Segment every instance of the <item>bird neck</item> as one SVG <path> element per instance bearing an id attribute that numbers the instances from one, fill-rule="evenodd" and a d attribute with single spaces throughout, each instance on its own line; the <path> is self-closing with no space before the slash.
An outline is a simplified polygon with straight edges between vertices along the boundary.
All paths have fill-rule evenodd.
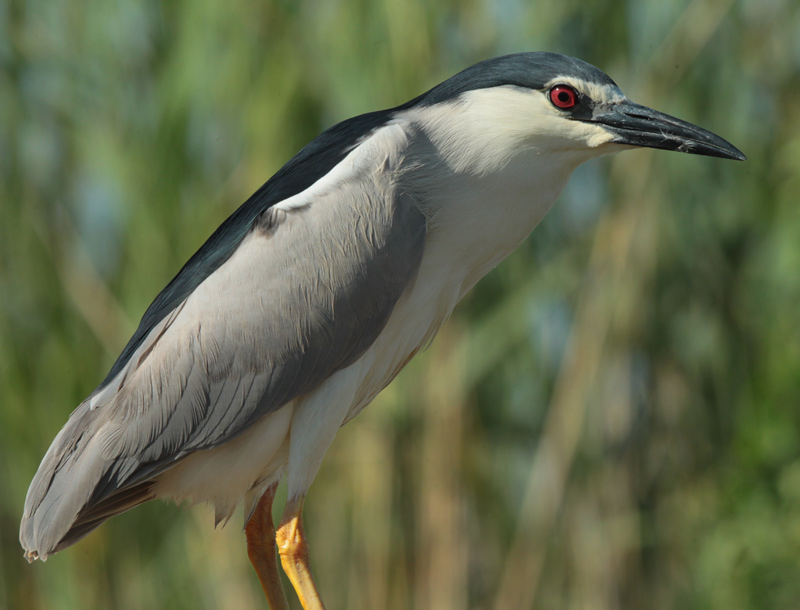
<path id="1" fill-rule="evenodd" d="M 398 186 L 412 195 L 428 220 L 428 239 L 425 250 L 434 250 L 440 265 L 465 285 L 462 294 L 515 249 L 539 223 L 558 197 L 573 169 L 585 159 L 575 154 L 545 154 L 531 146 L 513 146 L 502 140 L 503 136 L 481 137 L 474 134 L 458 137 L 464 132 L 457 130 L 441 134 L 415 125 L 408 129 L 408 148 L 404 164 L 398 174 Z"/>

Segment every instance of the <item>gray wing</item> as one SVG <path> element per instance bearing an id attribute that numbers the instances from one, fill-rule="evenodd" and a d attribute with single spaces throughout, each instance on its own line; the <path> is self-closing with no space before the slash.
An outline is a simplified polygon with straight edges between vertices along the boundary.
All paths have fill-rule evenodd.
<path id="1" fill-rule="evenodd" d="M 86 399 L 72 415 L 48 451 L 29 490 L 19 536 L 29 558 L 44 557 L 77 541 L 108 518 L 152 497 L 150 480 L 190 453 L 220 445 L 235 437 L 261 416 L 314 389 L 330 375 L 356 361 L 377 338 L 402 292 L 413 282 L 425 247 L 426 219 L 409 197 L 392 192 L 390 187 L 377 183 L 371 171 L 356 180 L 336 185 L 286 210 L 277 205 L 263 212 L 235 252 L 151 331 L 117 376 Z"/>

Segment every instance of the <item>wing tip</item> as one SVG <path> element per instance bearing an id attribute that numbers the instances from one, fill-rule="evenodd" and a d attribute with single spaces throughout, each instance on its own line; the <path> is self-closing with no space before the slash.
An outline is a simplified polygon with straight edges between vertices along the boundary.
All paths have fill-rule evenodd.
<path id="1" fill-rule="evenodd" d="M 41 554 L 35 550 L 28 550 L 23 547 L 23 556 L 27 561 L 28 563 L 32 563 L 37 560 L 44 562 L 46 562 L 49 555 L 46 553 Z"/>
<path id="2" fill-rule="evenodd" d="M 32 516 L 26 513 L 23 517 L 20 527 L 19 539 L 23 552 L 23 556 L 29 563 L 33 563 L 37 559 L 44 563 L 53 552 L 53 548 L 45 550 L 42 541 L 35 530 Z"/>

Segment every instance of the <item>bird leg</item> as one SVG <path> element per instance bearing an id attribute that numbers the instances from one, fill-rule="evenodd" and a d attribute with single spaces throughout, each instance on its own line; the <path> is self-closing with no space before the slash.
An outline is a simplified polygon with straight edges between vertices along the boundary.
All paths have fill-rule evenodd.
<path id="1" fill-rule="evenodd" d="M 304 496 L 299 496 L 288 501 L 285 507 L 281 523 L 276 536 L 277 545 L 284 571 L 288 576 L 299 598 L 304 610 L 325 610 L 314 580 L 309 563 L 308 548 L 303 528 L 302 515 Z"/>
<path id="2" fill-rule="evenodd" d="M 273 523 L 271 511 L 277 485 L 277 481 L 267 489 L 258 502 L 253 514 L 247 523 L 245 528 L 248 556 L 256 571 L 271 610 L 289 610 L 288 602 L 282 586 L 278 565 L 276 543 L 276 534 Z"/>

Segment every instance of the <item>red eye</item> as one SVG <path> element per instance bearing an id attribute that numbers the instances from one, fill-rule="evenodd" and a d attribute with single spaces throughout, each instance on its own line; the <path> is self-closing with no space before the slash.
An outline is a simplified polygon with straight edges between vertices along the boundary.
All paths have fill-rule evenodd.
<path id="1" fill-rule="evenodd" d="M 551 102 L 558 108 L 563 109 L 569 109 L 575 106 L 578 100 L 576 91 L 572 87 L 565 85 L 556 85 L 549 92 Z"/>

